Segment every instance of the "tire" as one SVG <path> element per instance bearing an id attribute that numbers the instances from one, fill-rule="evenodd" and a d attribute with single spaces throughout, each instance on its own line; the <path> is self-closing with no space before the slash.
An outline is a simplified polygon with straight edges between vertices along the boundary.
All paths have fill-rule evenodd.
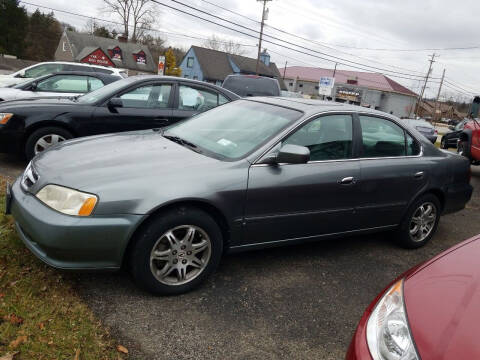
<path id="1" fill-rule="evenodd" d="M 457 147 L 457 152 L 458 154 L 463 156 L 469 159 L 470 159 L 469 152 L 469 148 L 468 150 L 467 143 L 464 141 L 459 141 Z"/>
<path id="2" fill-rule="evenodd" d="M 448 145 L 445 139 L 446 138 L 442 138 L 441 143 L 441 148 L 444 149 L 448 149 Z"/>
<path id="3" fill-rule="evenodd" d="M 130 270 L 136 284 L 150 293 L 158 295 L 175 295 L 187 292 L 198 286 L 218 267 L 223 251 L 223 238 L 220 228 L 214 219 L 204 211 L 191 207 L 179 207 L 155 217 L 142 228 L 135 238 L 129 260 Z M 193 233 L 193 238 L 186 236 Z M 206 248 L 199 252 L 202 247 Z"/>
<path id="4" fill-rule="evenodd" d="M 74 137 L 69 131 L 60 127 L 54 127 L 46 126 L 48 127 L 43 127 L 36 130 L 29 135 L 25 144 L 25 155 L 28 160 L 32 159 L 36 154 L 43 151 L 49 147 L 48 144 L 51 146 L 55 145 L 60 142 L 70 139 Z M 42 139 L 44 139 L 46 146 L 41 146 L 39 142 Z M 55 141 L 56 138 L 59 141 Z"/>
<path id="5" fill-rule="evenodd" d="M 439 200 L 434 194 L 427 194 L 418 198 L 409 208 L 406 215 L 397 231 L 396 236 L 397 241 L 400 246 L 405 248 L 412 249 L 418 248 L 423 246 L 432 238 L 436 231 L 441 213 L 441 205 Z M 430 215 L 429 215 L 427 210 L 431 207 Z M 422 206 L 425 211 L 421 217 L 422 213 Z M 430 216 L 434 212 L 434 219 Z M 422 229 L 427 229 L 428 225 L 428 233 Z M 419 224 L 415 223 L 421 219 Z M 416 233 L 411 233 L 416 229 Z"/>

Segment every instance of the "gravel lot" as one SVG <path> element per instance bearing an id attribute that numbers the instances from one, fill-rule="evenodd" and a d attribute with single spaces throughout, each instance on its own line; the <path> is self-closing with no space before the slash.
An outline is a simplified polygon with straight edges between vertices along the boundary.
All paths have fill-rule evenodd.
<path id="1" fill-rule="evenodd" d="M 131 359 L 332 359 L 343 358 L 357 322 L 369 302 L 395 277 L 412 266 L 431 257 L 457 243 L 480 232 L 480 195 L 476 190 L 473 198 L 464 211 L 443 217 L 436 235 L 428 245 L 418 250 L 405 250 L 397 247 L 389 241 L 389 234 L 348 238 L 226 256 L 216 274 L 203 286 L 193 293 L 175 297 L 153 297 L 135 288 L 128 275 L 123 273 L 84 274 L 68 274 L 77 285 L 79 293 L 118 340 L 130 350 Z M 26 163 L 0 154 L 0 175 L 17 176 Z M 480 185 L 480 168 L 473 167 L 473 187 Z"/>

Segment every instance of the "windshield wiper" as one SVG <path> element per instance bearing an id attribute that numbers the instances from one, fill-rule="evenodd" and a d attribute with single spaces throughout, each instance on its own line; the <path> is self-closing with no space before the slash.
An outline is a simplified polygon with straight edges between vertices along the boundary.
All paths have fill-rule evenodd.
<path id="1" fill-rule="evenodd" d="M 202 152 L 196 148 L 198 148 L 198 146 L 188 141 L 177 136 L 172 135 L 168 135 L 162 134 L 163 137 L 168 139 L 179 144 L 183 146 L 186 146 L 197 152 Z"/>

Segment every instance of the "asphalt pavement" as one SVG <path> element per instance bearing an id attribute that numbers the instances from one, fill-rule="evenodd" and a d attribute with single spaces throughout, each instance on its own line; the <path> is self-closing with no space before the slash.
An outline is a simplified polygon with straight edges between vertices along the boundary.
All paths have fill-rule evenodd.
<path id="1" fill-rule="evenodd" d="M 412 266 L 428 259 L 463 240 L 480 233 L 480 192 L 476 190 L 472 199 L 464 211 L 442 217 L 437 233 L 429 244 L 418 250 L 399 249 L 392 241 L 389 233 L 324 241 L 308 244 L 229 255 L 224 258 L 218 271 L 198 290 L 184 295 L 172 297 L 154 297 L 136 288 L 127 273 L 94 273 L 68 274 L 81 296 L 122 345 L 130 350 L 130 359 L 289 359 L 343 359 L 358 320 L 371 300 L 394 278 Z M 22 161 L 0 156 L 0 175 L 17 176 L 25 165 Z M 473 167 L 472 186 L 480 186 L 480 167 Z"/>

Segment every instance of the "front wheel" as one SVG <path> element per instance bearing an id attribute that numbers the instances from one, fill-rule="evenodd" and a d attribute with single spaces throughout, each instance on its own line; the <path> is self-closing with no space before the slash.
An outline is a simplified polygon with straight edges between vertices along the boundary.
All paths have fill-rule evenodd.
<path id="1" fill-rule="evenodd" d="M 160 215 L 150 221 L 136 239 L 130 259 L 130 266 L 133 277 L 137 284 L 151 293 L 163 295 L 171 295 L 180 294 L 191 290 L 203 282 L 215 269 L 220 261 L 223 249 L 223 241 L 222 234 L 216 222 L 210 215 L 196 208 L 180 207 Z"/>
<path id="2" fill-rule="evenodd" d="M 446 138 L 442 138 L 441 143 L 441 148 L 444 149 L 448 149 L 448 145 L 445 139 Z"/>
<path id="3" fill-rule="evenodd" d="M 27 139 L 25 146 L 25 154 L 28 160 L 32 159 L 36 155 L 59 143 L 74 137 L 69 131 L 59 127 L 43 127 L 34 131 Z"/>
<path id="4" fill-rule="evenodd" d="M 397 231 L 397 239 L 400 246 L 412 249 L 422 247 L 432 238 L 436 231 L 440 217 L 441 207 L 439 200 L 434 194 L 427 194 L 416 200 L 410 207 L 402 223 Z"/>

